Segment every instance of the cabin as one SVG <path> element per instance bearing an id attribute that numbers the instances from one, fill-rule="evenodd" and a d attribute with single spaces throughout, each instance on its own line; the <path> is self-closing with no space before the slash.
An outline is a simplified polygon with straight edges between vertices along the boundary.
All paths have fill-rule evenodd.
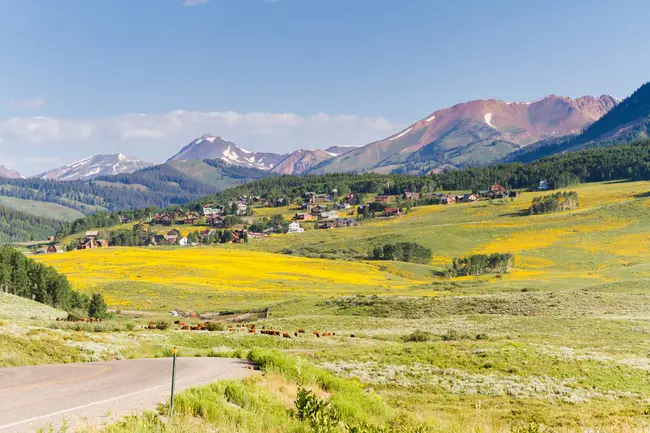
<path id="1" fill-rule="evenodd" d="M 494 183 L 490 188 L 490 192 L 494 194 L 505 193 L 506 190 L 505 187 L 504 187 L 497 183 Z"/>
<path id="2" fill-rule="evenodd" d="M 207 221 L 210 226 L 217 227 L 222 227 L 224 223 L 224 222 L 223 218 L 219 215 L 215 215 L 213 214 L 208 217 Z"/>
<path id="3" fill-rule="evenodd" d="M 318 223 L 318 228 L 321 229 L 331 229 L 336 227 L 336 222 L 333 220 L 328 220 L 326 221 L 322 221 Z"/>
<path id="4" fill-rule="evenodd" d="M 318 217 L 320 221 L 321 220 L 326 220 L 338 218 L 338 212 L 334 211 L 327 211 L 325 212 L 321 212 Z"/>
<path id="5" fill-rule="evenodd" d="M 300 221 L 309 221 L 314 219 L 313 215 L 309 213 L 296 213 L 294 217 L 293 216 L 293 220 Z"/>
<path id="6" fill-rule="evenodd" d="M 293 222 L 289 224 L 287 233 L 289 234 L 294 233 L 300 233 L 304 232 L 304 228 L 302 228 L 298 222 Z"/>
<path id="7" fill-rule="evenodd" d="M 98 231 L 87 231 L 85 238 L 77 248 L 79 250 L 99 248 L 101 244 L 97 241 Z"/>
<path id="8" fill-rule="evenodd" d="M 236 205 L 236 214 L 240 216 L 245 215 L 246 215 L 247 211 L 247 206 L 245 202 L 239 201 Z"/>
<path id="9" fill-rule="evenodd" d="M 311 207 L 311 212 L 310 212 L 312 216 L 317 216 L 321 214 L 323 212 L 327 211 L 327 208 L 323 206 L 318 205 Z"/>
<path id="10" fill-rule="evenodd" d="M 465 202 L 465 203 L 469 202 L 473 202 L 477 201 L 478 197 L 475 194 L 471 193 L 470 194 L 466 194 L 462 196 L 458 196 L 460 197 L 460 200 L 457 196 L 457 202 Z"/>
<path id="11" fill-rule="evenodd" d="M 356 220 L 349 218 L 336 218 L 335 221 L 336 227 L 348 227 L 357 226 L 358 222 Z"/>
<path id="12" fill-rule="evenodd" d="M 413 192 L 405 191 L 404 190 L 403 199 L 410 201 L 416 200 L 420 200 L 421 196 L 421 194 L 417 192 Z"/>
<path id="13" fill-rule="evenodd" d="M 183 224 L 188 225 L 193 225 L 197 224 L 199 220 L 199 216 L 197 214 L 193 213 L 189 213 L 185 215 L 183 222 Z"/>
<path id="14" fill-rule="evenodd" d="M 167 235 L 163 235 L 163 238 L 166 243 L 170 245 L 174 245 L 177 244 L 178 240 L 178 236 L 174 234 L 165 234 Z"/>
<path id="15" fill-rule="evenodd" d="M 398 216 L 402 214 L 398 208 L 384 208 L 383 211 L 383 215 L 388 217 L 393 216 Z"/>
<path id="16" fill-rule="evenodd" d="M 391 201 L 391 197 L 387 195 L 377 195 L 376 197 L 375 195 L 374 201 L 377 203 L 390 203 Z"/>
<path id="17" fill-rule="evenodd" d="M 439 203 L 446 205 L 451 204 L 455 204 L 456 202 L 456 198 L 453 196 L 443 195 L 441 198 L 441 202 Z"/>
<path id="18" fill-rule="evenodd" d="M 215 207 L 212 205 L 207 205 L 203 207 L 202 212 L 204 216 L 208 217 L 214 215 L 221 215 L 223 212 L 221 208 Z"/>

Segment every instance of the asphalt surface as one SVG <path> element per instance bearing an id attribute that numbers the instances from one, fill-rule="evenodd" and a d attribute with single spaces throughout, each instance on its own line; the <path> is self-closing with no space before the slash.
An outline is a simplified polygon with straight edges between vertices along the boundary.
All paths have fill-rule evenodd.
<path id="1" fill-rule="evenodd" d="M 160 358 L 109 362 L 0 368 L 0 432 L 22 433 L 62 426 L 73 427 L 101 424 L 131 413 L 148 409 L 155 409 L 157 405 L 170 399 L 172 358 Z M 215 358 L 177 358 L 176 390 L 180 391 L 189 387 L 207 384 L 216 380 L 244 378 L 252 372 L 245 361 Z"/>

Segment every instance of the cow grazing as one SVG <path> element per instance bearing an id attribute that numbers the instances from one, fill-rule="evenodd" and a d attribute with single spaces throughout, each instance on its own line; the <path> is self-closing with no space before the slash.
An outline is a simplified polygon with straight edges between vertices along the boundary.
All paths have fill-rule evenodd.
<path id="1" fill-rule="evenodd" d="M 286 332 L 283 334 L 283 338 L 286 338 L 291 339 L 291 335 L 288 333 Z"/>

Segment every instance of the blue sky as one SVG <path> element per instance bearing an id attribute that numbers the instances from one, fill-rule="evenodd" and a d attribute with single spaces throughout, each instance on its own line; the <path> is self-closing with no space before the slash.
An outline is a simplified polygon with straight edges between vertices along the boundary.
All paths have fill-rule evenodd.
<path id="1" fill-rule="evenodd" d="M 285 151 L 336 144 L 363 144 L 384 137 L 438 109 L 473 99 L 533 100 L 551 93 L 574 97 L 607 93 L 624 98 L 649 79 L 646 20 L 650 13 L 650 2 L 639 0 L 621 2 L 574 0 L 535 2 L 524 1 L 346 0 L 6 0 L 0 2 L 0 50 L 3 60 L 0 91 L 0 164 L 11 165 L 28 174 L 97 153 L 127 153 L 159 163 L 195 137 L 207 132 L 222 135 L 251 150 Z"/>

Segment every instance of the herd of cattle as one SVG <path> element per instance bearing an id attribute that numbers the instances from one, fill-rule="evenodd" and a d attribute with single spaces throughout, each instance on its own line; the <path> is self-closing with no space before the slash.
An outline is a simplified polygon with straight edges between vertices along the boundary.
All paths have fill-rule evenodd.
<path id="1" fill-rule="evenodd" d="M 285 332 L 271 328 L 267 329 L 264 325 L 259 330 L 255 324 L 249 324 L 232 327 L 232 326 L 227 329 L 230 332 L 242 332 L 252 334 L 260 334 L 280 337 L 290 339 L 294 338 L 306 333 L 305 329 L 298 329 L 292 333 L 288 332 Z M 200 331 L 206 331 L 215 330 L 215 322 L 208 322 L 192 325 L 177 320 L 173 323 L 178 327 L 179 330 Z M 337 336 L 335 332 L 322 332 L 315 330 L 312 334 L 318 338 L 323 337 Z M 157 329 L 156 323 L 152 321 L 144 328 L 149 329 Z M 354 338 L 354 335 L 349 336 Z"/>

